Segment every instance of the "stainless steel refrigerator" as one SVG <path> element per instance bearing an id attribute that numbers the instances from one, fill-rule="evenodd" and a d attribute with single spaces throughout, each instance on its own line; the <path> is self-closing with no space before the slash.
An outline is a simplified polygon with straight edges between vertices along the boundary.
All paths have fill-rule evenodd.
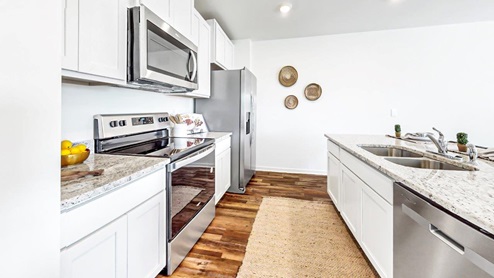
<path id="1" fill-rule="evenodd" d="M 195 99 L 195 112 L 203 114 L 206 122 L 210 131 L 232 131 L 231 186 L 228 191 L 235 193 L 244 193 L 247 185 L 250 180 L 255 173 L 256 153 L 256 98 L 257 82 L 256 77 L 247 69 L 245 68 L 240 70 L 212 71 L 211 76 L 211 97 L 208 99 Z"/>

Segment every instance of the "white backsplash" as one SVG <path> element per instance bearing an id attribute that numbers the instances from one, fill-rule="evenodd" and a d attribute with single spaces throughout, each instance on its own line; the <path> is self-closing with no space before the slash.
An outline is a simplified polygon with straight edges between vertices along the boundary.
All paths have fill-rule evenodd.
<path id="1" fill-rule="evenodd" d="M 67 139 L 75 142 L 86 141 L 90 141 L 92 146 L 91 150 L 94 150 L 93 141 L 93 115 L 100 114 L 148 113 L 159 112 L 168 112 L 172 114 L 193 112 L 193 99 L 152 92 L 117 87 L 103 86 L 92 86 L 64 83 L 62 85 L 62 139 Z"/>

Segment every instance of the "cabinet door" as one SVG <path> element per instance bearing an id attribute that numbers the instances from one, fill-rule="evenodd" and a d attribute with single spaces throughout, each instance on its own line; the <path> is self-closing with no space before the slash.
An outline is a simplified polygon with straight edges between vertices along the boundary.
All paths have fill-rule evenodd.
<path id="1" fill-rule="evenodd" d="M 341 210 L 341 214 L 344 220 L 358 242 L 360 242 L 362 209 L 362 189 L 361 182 L 357 176 L 356 176 L 349 170 L 343 165 L 341 165 L 341 194 L 340 198 Z"/>
<path id="2" fill-rule="evenodd" d="M 123 216 L 85 238 L 62 250 L 61 255 L 61 277 L 68 278 L 112 278 L 127 277 L 127 217 Z"/>
<path id="3" fill-rule="evenodd" d="M 210 69 L 210 49 L 211 45 L 210 28 L 209 24 L 204 20 L 200 17 L 199 26 L 198 59 L 198 89 L 195 93 L 202 95 L 200 96 L 209 97 L 210 95 L 211 88 Z"/>
<path id="4" fill-rule="evenodd" d="M 225 66 L 225 56 L 226 40 L 226 36 L 224 32 L 220 28 L 219 24 L 216 24 L 215 27 L 215 48 L 214 53 L 215 51 L 215 57 L 216 61 L 214 61 L 214 62 L 219 64 Z"/>
<path id="5" fill-rule="evenodd" d="M 79 29 L 78 31 L 79 12 L 78 8 L 79 4 L 79 0 L 62 0 L 62 68 L 65 69 L 77 71 L 78 69 L 78 45 Z"/>
<path id="6" fill-rule="evenodd" d="M 361 228 L 362 232 L 361 246 L 369 259 L 380 275 L 382 277 L 392 277 L 393 267 L 393 206 L 388 203 L 380 196 L 370 188 L 365 185 L 362 192 L 362 224 Z"/>
<path id="7" fill-rule="evenodd" d="M 232 42 L 226 37 L 225 44 L 225 65 L 226 69 L 233 69 L 234 61 L 234 46 Z"/>
<path id="8" fill-rule="evenodd" d="M 230 176 L 231 165 L 230 167 L 231 159 L 231 149 L 229 148 L 216 156 L 215 161 L 216 170 L 215 183 L 215 203 L 217 204 L 231 185 Z"/>
<path id="9" fill-rule="evenodd" d="M 328 151 L 327 156 L 327 168 L 328 166 L 327 173 L 327 190 L 328 194 L 332 200 L 337 209 L 340 210 L 340 182 L 341 178 L 340 177 L 341 173 L 340 166 L 340 161 L 330 153 Z"/>
<path id="10" fill-rule="evenodd" d="M 163 191 L 137 207 L 128 213 L 128 278 L 136 278 L 155 277 L 165 266 L 166 249 L 165 248 L 165 228 L 164 224 L 165 216 L 165 195 Z"/>
<path id="11" fill-rule="evenodd" d="M 224 179 L 225 179 L 223 191 L 225 193 L 230 188 L 231 184 L 231 148 L 229 148 L 225 151 L 224 168 Z"/>
<path id="12" fill-rule="evenodd" d="M 142 4 L 148 8 L 166 22 L 171 25 L 170 6 L 170 0 L 141 0 L 141 4 Z"/>
<path id="13" fill-rule="evenodd" d="M 191 39 L 191 32 L 193 9 L 194 7 L 193 0 L 170 0 L 170 7 L 171 23 L 174 28 L 187 38 Z"/>
<path id="14" fill-rule="evenodd" d="M 126 53 L 127 31 L 126 23 L 127 11 L 125 1 L 117 0 L 85 0 L 79 2 L 79 71 L 90 74 L 122 80 L 126 80 Z"/>
<path id="15" fill-rule="evenodd" d="M 194 9 L 192 18 L 191 33 L 191 41 L 197 46 L 199 46 L 199 36 L 201 20 L 203 19 L 201 15 Z"/>

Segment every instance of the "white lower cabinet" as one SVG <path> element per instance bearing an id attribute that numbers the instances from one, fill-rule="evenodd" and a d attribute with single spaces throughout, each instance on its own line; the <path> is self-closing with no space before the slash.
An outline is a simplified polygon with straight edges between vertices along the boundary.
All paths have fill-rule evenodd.
<path id="1" fill-rule="evenodd" d="M 393 213 L 392 196 L 392 180 L 357 158 L 329 141 L 328 146 L 328 193 L 339 210 L 342 217 L 369 260 L 381 277 L 393 277 Z"/>
<path id="2" fill-rule="evenodd" d="M 344 220 L 358 242 L 360 242 L 361 237 L 362 205 L 362 186 L 361 182 L 358 177 L 349 170 L 345 166 L 341 165 L 341 190 L 342 188 L 341 197 L 341 214 Z"/>
<path id="3" fill-rule="evenodd" d="M 216 143 L 215 168 L 216 166 L 215 181 L 215 203 L 216 205 L 226 192 L 231 185 L 231 139 L 229 135 L 228 138 Z"/>
<path id="4" fill-rule="evenodd" d="M 361 246 L 364 251 L 378 272 L 382 277 L 391 277 L 393 270 L 393 235 L 392 231 L 393 215 L 393 207 L 389 204 L 369 187 L 364 186 L 362 192 L 362 214 L 361 237 Z"/>
<path id="5" fill-rule="evenodd" d="M 87 237 L 65 249 L 61 253 L 61 277 L 66 278 L 85 278 L 89 277 L 94 278 L 127 277 L 127 216 L 123 216 Z"/>
<path id="6" fill-rule="evenodd" d="M 128 278 L 136 278 L 155 277 L 163 268 L 165 264 L 165 254 L 166 256 L 165 239 L 164 213 L 165 198 L 164 194 L 159 194 L 128 213 Z"/>
<path id="7" fill-rule="evenodd" d="M 340 162 L 335 156 L 328 152 L 327 157 L 327 164 L 328 170 L 327 168 L 328 173 L 327 178 L 327 191 L 334 204 L 338 210 L 341 210 L 340 205 L 340 194 L 341 190 L 340 187 L 341 175 Z"/>
<path id="8" fill-rule="evenodd" d="M 165 178 L 166 171 L 162 169 L 132 182 L 103 196 L 61 214 L 61 278 L 96 278 L 121 277 L 136 278 L 155 277 L 166 265 L 166 250 L 165 246 L 166 232 L 165 208 L 166 204 Z"/>

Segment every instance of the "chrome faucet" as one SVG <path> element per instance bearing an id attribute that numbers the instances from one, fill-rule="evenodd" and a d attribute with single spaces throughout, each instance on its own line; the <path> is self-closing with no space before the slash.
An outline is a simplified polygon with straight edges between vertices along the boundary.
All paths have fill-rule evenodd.
<path id="1" fill-rule="evenodd" d="M 471 143 L 468 143 L 467 146 L 468 150 L 469 160 L 470 162 L 474 163 L 476 162 L 478 157 L 478 153 L 477 149 L 475 145 Z"/>
<path id="2" fill-rule="evenodd" d="M 439 139 L 436 139 L 433 135 L 429 134 L 427 134 L 428 138 L 430 138 L 433 143 L 435 144 L 438 149 L 438 153 L 441 154 L 447 154 L 447 143 L 442 132 L 441 132 L 437 129 L 433 127 L 433 130 L 439 133 Z"/>

